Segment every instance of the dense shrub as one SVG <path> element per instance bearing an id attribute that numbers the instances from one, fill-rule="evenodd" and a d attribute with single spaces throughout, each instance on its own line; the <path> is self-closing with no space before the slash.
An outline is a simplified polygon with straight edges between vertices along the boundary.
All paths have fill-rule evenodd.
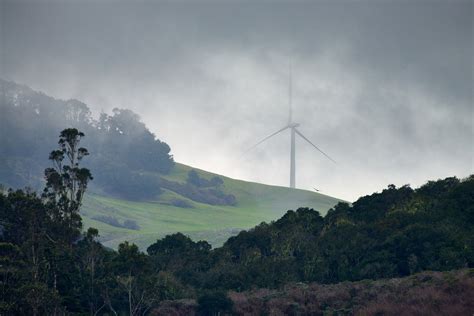
<path id="1" fill-rule="evenodd" d="M 172 199 L 170 202 L 171 205 L 182 208 L 194 208 L 194 206 L 189 202 L 185 200 L 181 199 Z"/>
<path id="2" fill-rule="evenodd" d="M 128 219 L 125 219 L 122 225 L 125 228 L 133 230 L 140 230 L 140 226 L 138 225 L 136 221 Z"/>
<path id="3" fill-rule="evenodd" d="M 232 310 L 233 303 L 227 296 L 226 292 L 211 292 L 203 295 L 199 297 L 198 301 L 198 307 L 197 309 L 198 315 L 206 316 L 210 316 L 230 314 Z"/>
<path id="4" fill-rule="evenodd" d="M 183 184 L 176 182 L 167 180 L 163 178 L 161 180 L 161 187 L 168 189 L 194 201 L 207 204 L 214 205 L 235 205 L 237 201 L 234 195 L 225 193 L 220 189 L 210 187 L 206 188 L 199 187 L 187 182 Z"/>
<path id="5" fill-rule="evenodd" d="M 136 221 L 128 219 L 124 220 L 122 224 L 116 217 L 104 215 L 99 215 L 91 218 L 93 219 L 102 222 L 115 227 L 131 229 L 132 230 L 139 230 L 140 228 Z"/>
<path id="6" fill-rule="evenodd" d="M 187 181 L 187 183 L 195 186 L 204 188 L 207 187 L 218 187 L 223 186 L 224 182 L 221 177 L 215 176 L 208 180 L 208 179 L 199 176 L 198 172 L 196 170 L 192 169 L 188 172 Z"/>

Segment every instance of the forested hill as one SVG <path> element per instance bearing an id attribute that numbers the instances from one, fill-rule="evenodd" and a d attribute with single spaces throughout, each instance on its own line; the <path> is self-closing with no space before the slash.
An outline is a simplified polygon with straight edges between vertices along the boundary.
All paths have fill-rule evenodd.
<path id="1" fill-rule="evenodd" d="M 55 148 L 59 131 L 69 127 L 77 128 L 86 134 L 82 144 L 95 156 L 84 164 L 94 171 L 96 181 L 94 185 L 103 187 L 107 192 L 118 195 L 126 193 L 131 196 L 135 193 L 137 198 L 157 194 L 156 179 L 146 176 L 145 172 L 158 172 L 164 174 L 168 173 L 174 165 L 169 146 L 155 137 L 139 119 L 138 115 L 127 109 L 114 109 L 112 115 L 102 113 L 98 120 L 94 119 L 88 105 L 76 100 L 58 100 L 24 86 L 0 79 L 0 143 L 2 147 L 0 154 L 0 182 L 13 187 L 22 187 L 27 185 L 37 189 L 43 185 L 43 169 L 49 165 L 48 158 L 50 150 Z"/>

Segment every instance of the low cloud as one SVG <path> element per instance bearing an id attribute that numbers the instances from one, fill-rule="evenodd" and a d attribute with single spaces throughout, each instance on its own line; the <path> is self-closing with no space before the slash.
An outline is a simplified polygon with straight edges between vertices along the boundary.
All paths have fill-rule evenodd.
<path id="1" fill-rule="evenodd" d="M 306 189 L 319 188 L 324 193 L 350 200 L 383 188 L 390 183 L 419 185 L 429 179 L 455 175 L 463 177 L 473 172 L 474 142 L 473 137 L 473 5 L 471 1 L 435 2 L 377 2 L 373 1 L 301 3 L 197 3 L 101 2 L 1 1 L 1 77 L 29 85 L 55 97 L 81 99 L 97 112 L 119 106 L 136 111 L 159 138 L 169 143 L 177 161 L 233 177 L 287 186 L 289 175 L 289 133 L 283 132 L 242 157 L 242 153 L 255 142 L 285 125 L 288 113 L 288 62 L 292 60 L 294 75 L 293 101 L 296 121 L 301 122 L 301 131 L 339 163 L 334 165 L 302 140 L 297 141 L 297 186 Z"/>

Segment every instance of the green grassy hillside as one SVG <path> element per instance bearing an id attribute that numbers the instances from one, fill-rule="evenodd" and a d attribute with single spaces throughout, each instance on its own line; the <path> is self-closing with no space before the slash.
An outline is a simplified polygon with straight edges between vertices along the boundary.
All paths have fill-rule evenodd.
<path id="1" fill-rule="evenodd" d="M 179 231 L 188 235 L 192 238 L 208 240 L 213 246 L 220 246 L 227 238 L 241 230 L 250 228 L 264 221 L 268 222 L 279 218 L 288 210 L 303 206 L 311 207 L 325 214 L 328 209 L 337 204 L 340 200 L 335 198 L 309 191 L 272 186 L 249 182 L 219 176 L 224 180 L 224 192 L 235 195 L 237 199 L 237 205 L 231 206 L 209 205 L 195 202 L 166 189 L 156 199 L 147 201 L 131 201 L 120 199 L 105 195 L 98 190 L 93 190 L 87 194 L 82 213 L 85 227 L 93 226 L 99 229 L 102 240 L 106 246 L 115 248 L 121 241 L 128 240 L 134 242 L 144 248 L 155 241 L 167 234 Z M 177 163 L 171 173 L 163 177 L 167 180 L 184 183 L 191 167 Z M 135 221 L 141 229 L 135 230 L 112 226 L 96 219 L 101 216 L 108 216 L 116 218 L 120 222 L 130 220 Z M 175 199 L 185 200 L 193 208 L 183 208 L 174 206 L 169 202 Z M 201 177 L 209 178 L 216 175 L 205 171 L 196 169 Z"/>

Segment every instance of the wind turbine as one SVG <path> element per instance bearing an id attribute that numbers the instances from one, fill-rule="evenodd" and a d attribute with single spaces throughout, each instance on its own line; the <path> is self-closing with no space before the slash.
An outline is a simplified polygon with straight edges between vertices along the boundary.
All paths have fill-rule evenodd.
<path id="1" fill-rule="evenodd" d="M 266 137 L 261 140 L 253 146 L 246 151 L 247 152 L 251 150 L 267 140 L 280 133 L 290 128 L 291 135 L 290 160 L 290 188 L 295 188 L 295 177 L 296 173 L 295 156 L 295 139 L 297 135 L 307 142 L 326 157 L 334 163 L 336 163 L 333 159 L 324 152 L 314 144 L 297 129 L 300 125 L 300 124 L 293 121 L 292 104 L 292 70 L 290 64 L 289 75 L 289 116 L 287 125 L 277 131 Z"/>

